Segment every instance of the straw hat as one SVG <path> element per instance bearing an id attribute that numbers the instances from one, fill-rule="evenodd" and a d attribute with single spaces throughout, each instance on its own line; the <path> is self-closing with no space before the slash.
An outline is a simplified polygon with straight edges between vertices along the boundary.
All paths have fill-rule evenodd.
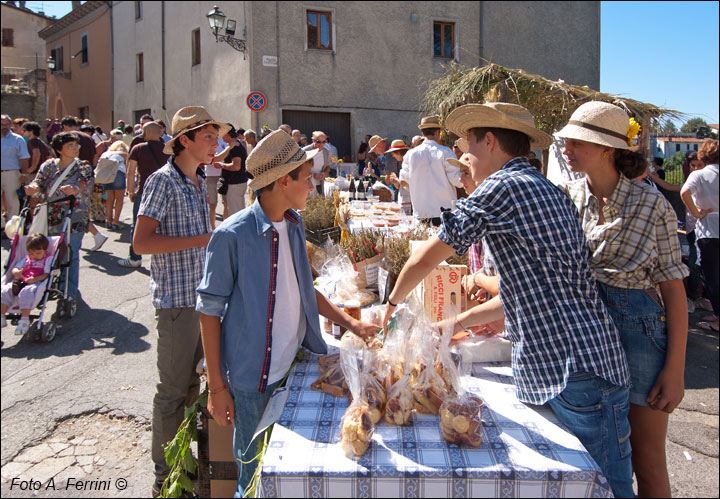
<path id="1" fill-rule="evenodd" d="M 282 130 L 275 130 L 258 142 L 246 160 L 247 172 L 255 177 L 249 183 L 249 187 L 254 190 L 258 190 L 270 184 L 284 175 L 288 174 L 307 161 L 313 158 L 320 150 L 315 148 L 308 151 L 300 149 L 292 137 Z"/>
<path id="2" fill-rule="evenodd" d="M 421 130 L 431 128 L 442 128 L 440 121 L 440 116 L 434 115 L 432 116 L 423 117 L 419 126 L 417 127 Z"/>
<path id="3" fill-rule="evenodd" d="M 163 151 L 165 154 L 172 155 L 173 151 L 172 147 L 174 142 L 182 135 L 192 130 L 201 128 L 209 124 L 213 124 L 219 127 L 219 137 L 224 136 L 230 129 L 229 125 L 214 120 L 205 108 L 200 106 L 191 106 L 182 108 L 175 113 L 172 122 L 172 139 L 165 144 Z"/>
<path id="4" fill-rule="evenodd" d="M 447 160 L 449 164 L 451 164 L 458 167 L 470 167 L 470 163 L 468 159 L 467 159 L 464 154 L 460 159 L 451 158 Z"/>
<path id="5" fill-rule="evenodd" d="M 466 138 L 460 137 L 462 138 L 457 139 L 455 143 L 455 145 L 459 148 L 462 153 L 467 153 L 469 149 L 469 143 Z"/>
<path id="6" fill-rule="evenodd" d="M 386 150 L 386 152 L 390 152 L 409 149 L 409 146 L 406 145 L 403 140 L 399 139 L 397 140 L 393 140 L 390 148 Z"/>
<path id="7" fill-rule="evenodd" d="M 375 136 L 372 136 L 368 143 L 369 147 L 370 147 L 369 152 L 373 152 L 376 147 L 381 141 L 385 141 L 387 143 L 388 138 L 383 138 L 378 135 L 373 135 Z"/>
<path id="8" fill-rule="evenodd" d="M 552 143 L 552 137 L 546 133 L 535 128 L 534 118 L 526 108 L 516 104 L 500 102 L 493 102 L 484 104 L 469 104 L 461 106 L 452 111 L 446 119 L 446 125 L 449 130 L 461 137 L 467 137 L 469 130 L 473 128 L 501 128 L 519 131 L 529 136 L 531 148 L 536 149 L 547 149 Z"/>
<path id="9" fill-rule="evenodd" d="M 566 126 L 555 135 L 559 137 L 575 139 L 620 149 L 636 149 L 629 144 L 630 134 L 629 118 L 625 111 L 617 106 L 605 102 L 593 101 L 581 105 L 572 115 Z"/>

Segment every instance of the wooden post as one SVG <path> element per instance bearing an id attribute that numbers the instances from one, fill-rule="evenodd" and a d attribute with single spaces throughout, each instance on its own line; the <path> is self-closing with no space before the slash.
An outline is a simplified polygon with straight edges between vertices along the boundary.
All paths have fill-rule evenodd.
<path id="1" fill-rule="evenodd" d="M 639 152 L 646 158 L 650 158 L 650 135 L 651 117 L 649 113 L 648 113 L 640 117 L 640 122 L 641 130 L 638 139 Z"/>

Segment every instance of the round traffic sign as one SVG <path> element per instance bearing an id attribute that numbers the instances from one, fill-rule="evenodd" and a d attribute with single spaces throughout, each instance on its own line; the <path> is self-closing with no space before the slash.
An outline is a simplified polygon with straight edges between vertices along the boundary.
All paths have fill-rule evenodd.
<path id="1" fill-rule="evenodd" d="M 246 102 L 249 108 L 253 111 L 259 112 L 265 108 L 267 103 L 267 99 L 263 93 L 258 91 L 251 91 L 247 97 Z"/>

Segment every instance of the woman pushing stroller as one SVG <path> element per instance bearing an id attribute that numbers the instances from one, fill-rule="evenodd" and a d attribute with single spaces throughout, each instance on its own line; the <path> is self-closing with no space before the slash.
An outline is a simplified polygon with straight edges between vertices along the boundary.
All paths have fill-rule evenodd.
<path id="1" fill-rule="evenodd" d="M 41 202 L 50 202 L 59 200 L 67 196 L 76 196 L 72 209 L 69 244 L 71 258 L 69 269 L 63 269 L 63 280 L 67 274 L 68 281 L 67 292 L 67 301 L 71 304 L 76 298 L 79 281 L 79 252 L 83 237 L 89 223 L 89 194 L 93 180 L 92 167 L 86 162 L 78 159 L 79 151 L 79 138 L 76 132 L 64 132 L 54 136 L 51 145 L 58 158 L 48 160 L 41 166 L 35 179 L 24 188 L 27 195 L 39 195 Z M 67 210 L 59 203 L 48 205 L 48 234 L 52 236 L 60 234 L 63 230 L 63 222 Z"/>

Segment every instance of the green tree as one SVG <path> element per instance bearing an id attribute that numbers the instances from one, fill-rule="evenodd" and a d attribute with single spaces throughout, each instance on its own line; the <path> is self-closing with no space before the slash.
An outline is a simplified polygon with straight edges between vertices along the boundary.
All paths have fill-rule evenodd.
<path id="1" fill-rule="evenodd" d="M 687 155 L 683 152 L 677 152 L 668 160 L 664 163 L 663 168 L 665 170 L 666 174 L 665 180 L 669 183 L 679 185 L 683 183 L 683 178 L 682 165 Z"/>
<path id="2" fill-rule="evenodd" d="M 686 133 L 693 133 L 697 132 L 700 127 L 707 126 L 707 123 L 703 119 L 699 118 L 692 118 L 685 123 L 681 128 L 680 131 Z"/>
<path id="3" fill-rule="evenodd" d="M 700 139 L 709 138 L 714 139 L 718 138 L 717 134 L 707 125 L 703 125 L 698 128 L 696 132 L 696 137 Z"/>
<path id="4" fill-rule="evenodd" d="M 678 130 L 676 126 L 672 121 L 668 119 L 665 123 L 663 127 L 662 131 L 664 135 L 670 135 L 676 133 L 677 133 Z"/>

